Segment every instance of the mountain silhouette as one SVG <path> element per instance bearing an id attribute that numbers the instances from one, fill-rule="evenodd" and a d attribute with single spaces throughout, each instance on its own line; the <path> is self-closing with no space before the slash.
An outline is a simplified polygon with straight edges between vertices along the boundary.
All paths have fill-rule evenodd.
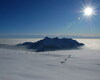
<path id="1" fill-rule="evenodd" d="M 75 40 L 74 40 L 70 38 L 64 38 L 60 39 L 56 37 L 54 38 L 45 37 L 44 39 L 38 41 L 33 43 L 34 42 L 27 42 L 20 44 L 15 45 L 19 47 L 22 46 L 23 46 L 27 48 L 28 49 L 32 49 L 38 52 L 43 51 L 47 51 L 56 50 L 69 49 L 80 48 L 78 47 L 85 45 L 82 43 L 80 43 Z"/>

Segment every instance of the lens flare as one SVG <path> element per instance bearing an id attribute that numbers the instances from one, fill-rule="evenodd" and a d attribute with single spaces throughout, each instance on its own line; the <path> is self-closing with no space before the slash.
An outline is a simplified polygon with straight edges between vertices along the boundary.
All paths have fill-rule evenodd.
<path id="1" fill-rule="evenodd" d="M 84 13 L 86 16 L 90 16 L 93 15 L 94 12 L 92 8 L 90 7 L 88 7 L 84 9 Z"/>

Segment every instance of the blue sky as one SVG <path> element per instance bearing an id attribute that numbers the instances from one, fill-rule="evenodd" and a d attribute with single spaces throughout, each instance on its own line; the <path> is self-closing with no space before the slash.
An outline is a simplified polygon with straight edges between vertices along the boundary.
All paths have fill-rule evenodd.
<path id="1" fill-rule="evenodd" d="M 55 34 L 60 35 L 58 34 L 67 35 L 80 35 L 84 36 L 91 35 L 89 36 L 93 35 L 97 36 L 100 35 L 100 16 L 99 18 L 100 11 L 99 13 L 100 7 L 100 0 L 0 0 L 0 35 L 19 35 L 23 34 L 23 35 L 42 34 Z M 87 5 L 90 4 L 91 1 L 92 6 L 95 7 L 96 13 L 97 14 L 90 18 L 88 18 L 82 14 L 84 13 L 82 12 L 80 12 L 84 9 L 83 5 Z"/>

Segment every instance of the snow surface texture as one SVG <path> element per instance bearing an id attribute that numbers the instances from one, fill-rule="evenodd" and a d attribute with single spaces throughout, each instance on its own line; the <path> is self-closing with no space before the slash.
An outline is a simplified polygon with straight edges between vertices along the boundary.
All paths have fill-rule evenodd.
<path id="1" fill-rule="evenodd" d="M 100 80 L 100 53 L 99 55 L 100 50 L 76 50 L 58 51 L 40 52 L 39 53 L 35 52 L 26 51 L 18 50 L 4 49 L 0 49 L 0 80 Z"/>

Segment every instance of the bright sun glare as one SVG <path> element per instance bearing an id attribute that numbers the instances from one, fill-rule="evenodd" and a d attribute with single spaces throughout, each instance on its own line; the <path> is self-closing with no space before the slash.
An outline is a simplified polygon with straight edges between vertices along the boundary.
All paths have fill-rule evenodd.
<path id="1" fill-rule="evenodd" d="M 84 13 L 86 16 L 90 16 L 93 15 L 93 9 L 90 7 L 88 7 L 84 9 Z"/>

